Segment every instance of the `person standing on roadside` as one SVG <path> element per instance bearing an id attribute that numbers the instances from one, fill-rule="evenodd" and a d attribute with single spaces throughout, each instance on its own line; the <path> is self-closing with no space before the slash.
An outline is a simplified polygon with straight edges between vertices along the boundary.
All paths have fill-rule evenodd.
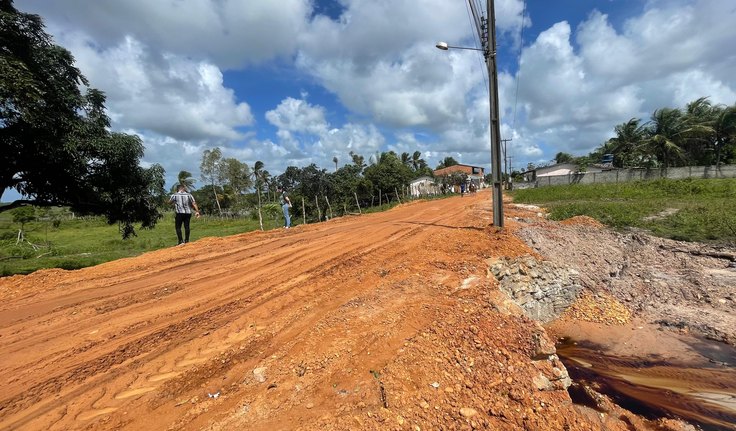
<path id="1" fill-rule="evenodd" d="M 279 201 L 282 207 L 283 212 L 285 221 L 284 227 L 287 229 L 290 228 L 290 224 L 291 224 L 290 220 L 289 209 L 292 205 L 289 197 L 287 193 L 282 186 L 278 186 L 277 190 L 279 194 Z"/>
<path id="2" fill-rule="evenodd" d="M 180 184 L 177 188 L 177 193 L 171 195 L 169 203 L 174 206 L 175 212 L 175 228 L 178 239 L 178 245 L 182 245 L 189 242 L 190 234 L 190 222 L 193 210 L 196 217 L 199 218 L 200 214 L 198 207 L 192 195 L 187 191 L 185 186 Z M 182 237 L 182 224 L 184 227 L 184 237 Z"/>

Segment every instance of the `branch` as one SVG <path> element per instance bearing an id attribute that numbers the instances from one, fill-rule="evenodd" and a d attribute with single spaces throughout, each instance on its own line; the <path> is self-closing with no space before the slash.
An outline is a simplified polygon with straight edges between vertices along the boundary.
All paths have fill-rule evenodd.
<path id="1" fill-rule="evenodd" d="M 24 206 L 36 206 L 40 207 L 63 206 L 67 205 L 62 203 L 57 203 L 45 201 L 27 200 L 22 199 L 18 200 L 6 205 L 0 206 L 0 213 L 7 211 Z"/>

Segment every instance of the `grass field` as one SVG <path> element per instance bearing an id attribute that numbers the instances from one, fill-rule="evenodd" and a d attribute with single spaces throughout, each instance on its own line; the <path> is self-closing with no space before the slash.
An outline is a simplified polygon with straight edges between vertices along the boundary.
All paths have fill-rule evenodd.
<path id="1" fill-rule="evenodd" d="M 715 243 L 732 246 L 736 245 L 736 179 L 694 179 L 676 180 L 660 179 L 662 180 L 625 183 L 560 186 L 512 191 L 514 202 L 534 204 L 548 208 L 552 219 L 559 220 L 578 215 L 590 216 L 609 226 L 621 229 L 633 227 L 647 230 L 658 236 L 680 240 Z"/>
<path id="2" fill-rule="evenodd" d="M 13 211 L 0 213 L 0 276 L 29 273 L 44 268 L 78 269 L 121 258 L 135 256 L 145 252 L 177 245 L 177 239 L 174 227 L 174 214 L 167 212 L 154 229 L 136 229 L 137 236 L 127 240 L 122 240 L 117 225 L 108 225 L 102 217 L 71 218 L 66 210 L 56 208 L 46 213 L 38 220 L 26 224 L 24 229 L 27 242 L 16 244 L 20 224 L 13 221 Z M 260 229 L 257 217 L 224 218 L 213 216 L 204 216 L 191 222 L 191 241 L 206 237 L 221 237 Z M 273 204 L 264 206 L 264 230 L 279 228 L 284 224 L 280 206 Z M 370 208 L 362 212 L 382 211 L 394 207 L 394 203 Z M 292 212 L 292 225 L 299 225 L 302 221 L 302 216 Z M 56 228 L 53 220 L 58 220 Z M 38 216 L 43 211 L 37 210 Z"/>

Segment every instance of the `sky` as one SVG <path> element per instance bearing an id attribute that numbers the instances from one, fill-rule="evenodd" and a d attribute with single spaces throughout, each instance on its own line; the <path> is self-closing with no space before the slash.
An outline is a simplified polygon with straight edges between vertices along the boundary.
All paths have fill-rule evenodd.
<path id="1" fill-rule="evenodd" d="M 435 49 L 436 42 L 472 47 L 477 45 L 466 0 L 15 0 L 18 10 L 41 15 L 56 43 L 71 51 L 79 68 L 94 87 L 105 92 L 113 130 L 140 135 L 145 144 L 144 166 L 159 162 L 166 170 L 167 186 L 173 184 L 180 169 L 192 172 L 197 179 L 203 150 L 219 147 L 225 155 L 252 165 L 259 159 L 273 176 L 291 166 L 303 167 L 313 163 L 330 170 L 351 162 L 350 151 L 369 157 L 379 151 L 419 152 L 432 168 L 448 155 L 462 163 L 490 167 L 488 79 L 480 52 Z M 499 0 L 495 2 L 497 36 L 501 138 L 511 139 L 506 146 L 513 169 L 550 162 L 559 151 L 583 156 L 613 136 L 613 126 L 637 117 L 647 121 L 656 108 L 681 106 L 706 95 L 712 103 L 736 104 L 736 0 Z"/>

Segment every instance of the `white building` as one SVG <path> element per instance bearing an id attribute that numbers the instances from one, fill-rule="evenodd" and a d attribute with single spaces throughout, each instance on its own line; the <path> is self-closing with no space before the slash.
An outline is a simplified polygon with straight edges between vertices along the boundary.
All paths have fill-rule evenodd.
<path id="1" fill-rule="evenodd" d="M 439 187 L 435 184 L 434 179 L 428 176 L 423 176 L 414 180 L 409 183 L 411 197 L 418 197 L 430 195 L 434 195 L 439 194 Z"/>

